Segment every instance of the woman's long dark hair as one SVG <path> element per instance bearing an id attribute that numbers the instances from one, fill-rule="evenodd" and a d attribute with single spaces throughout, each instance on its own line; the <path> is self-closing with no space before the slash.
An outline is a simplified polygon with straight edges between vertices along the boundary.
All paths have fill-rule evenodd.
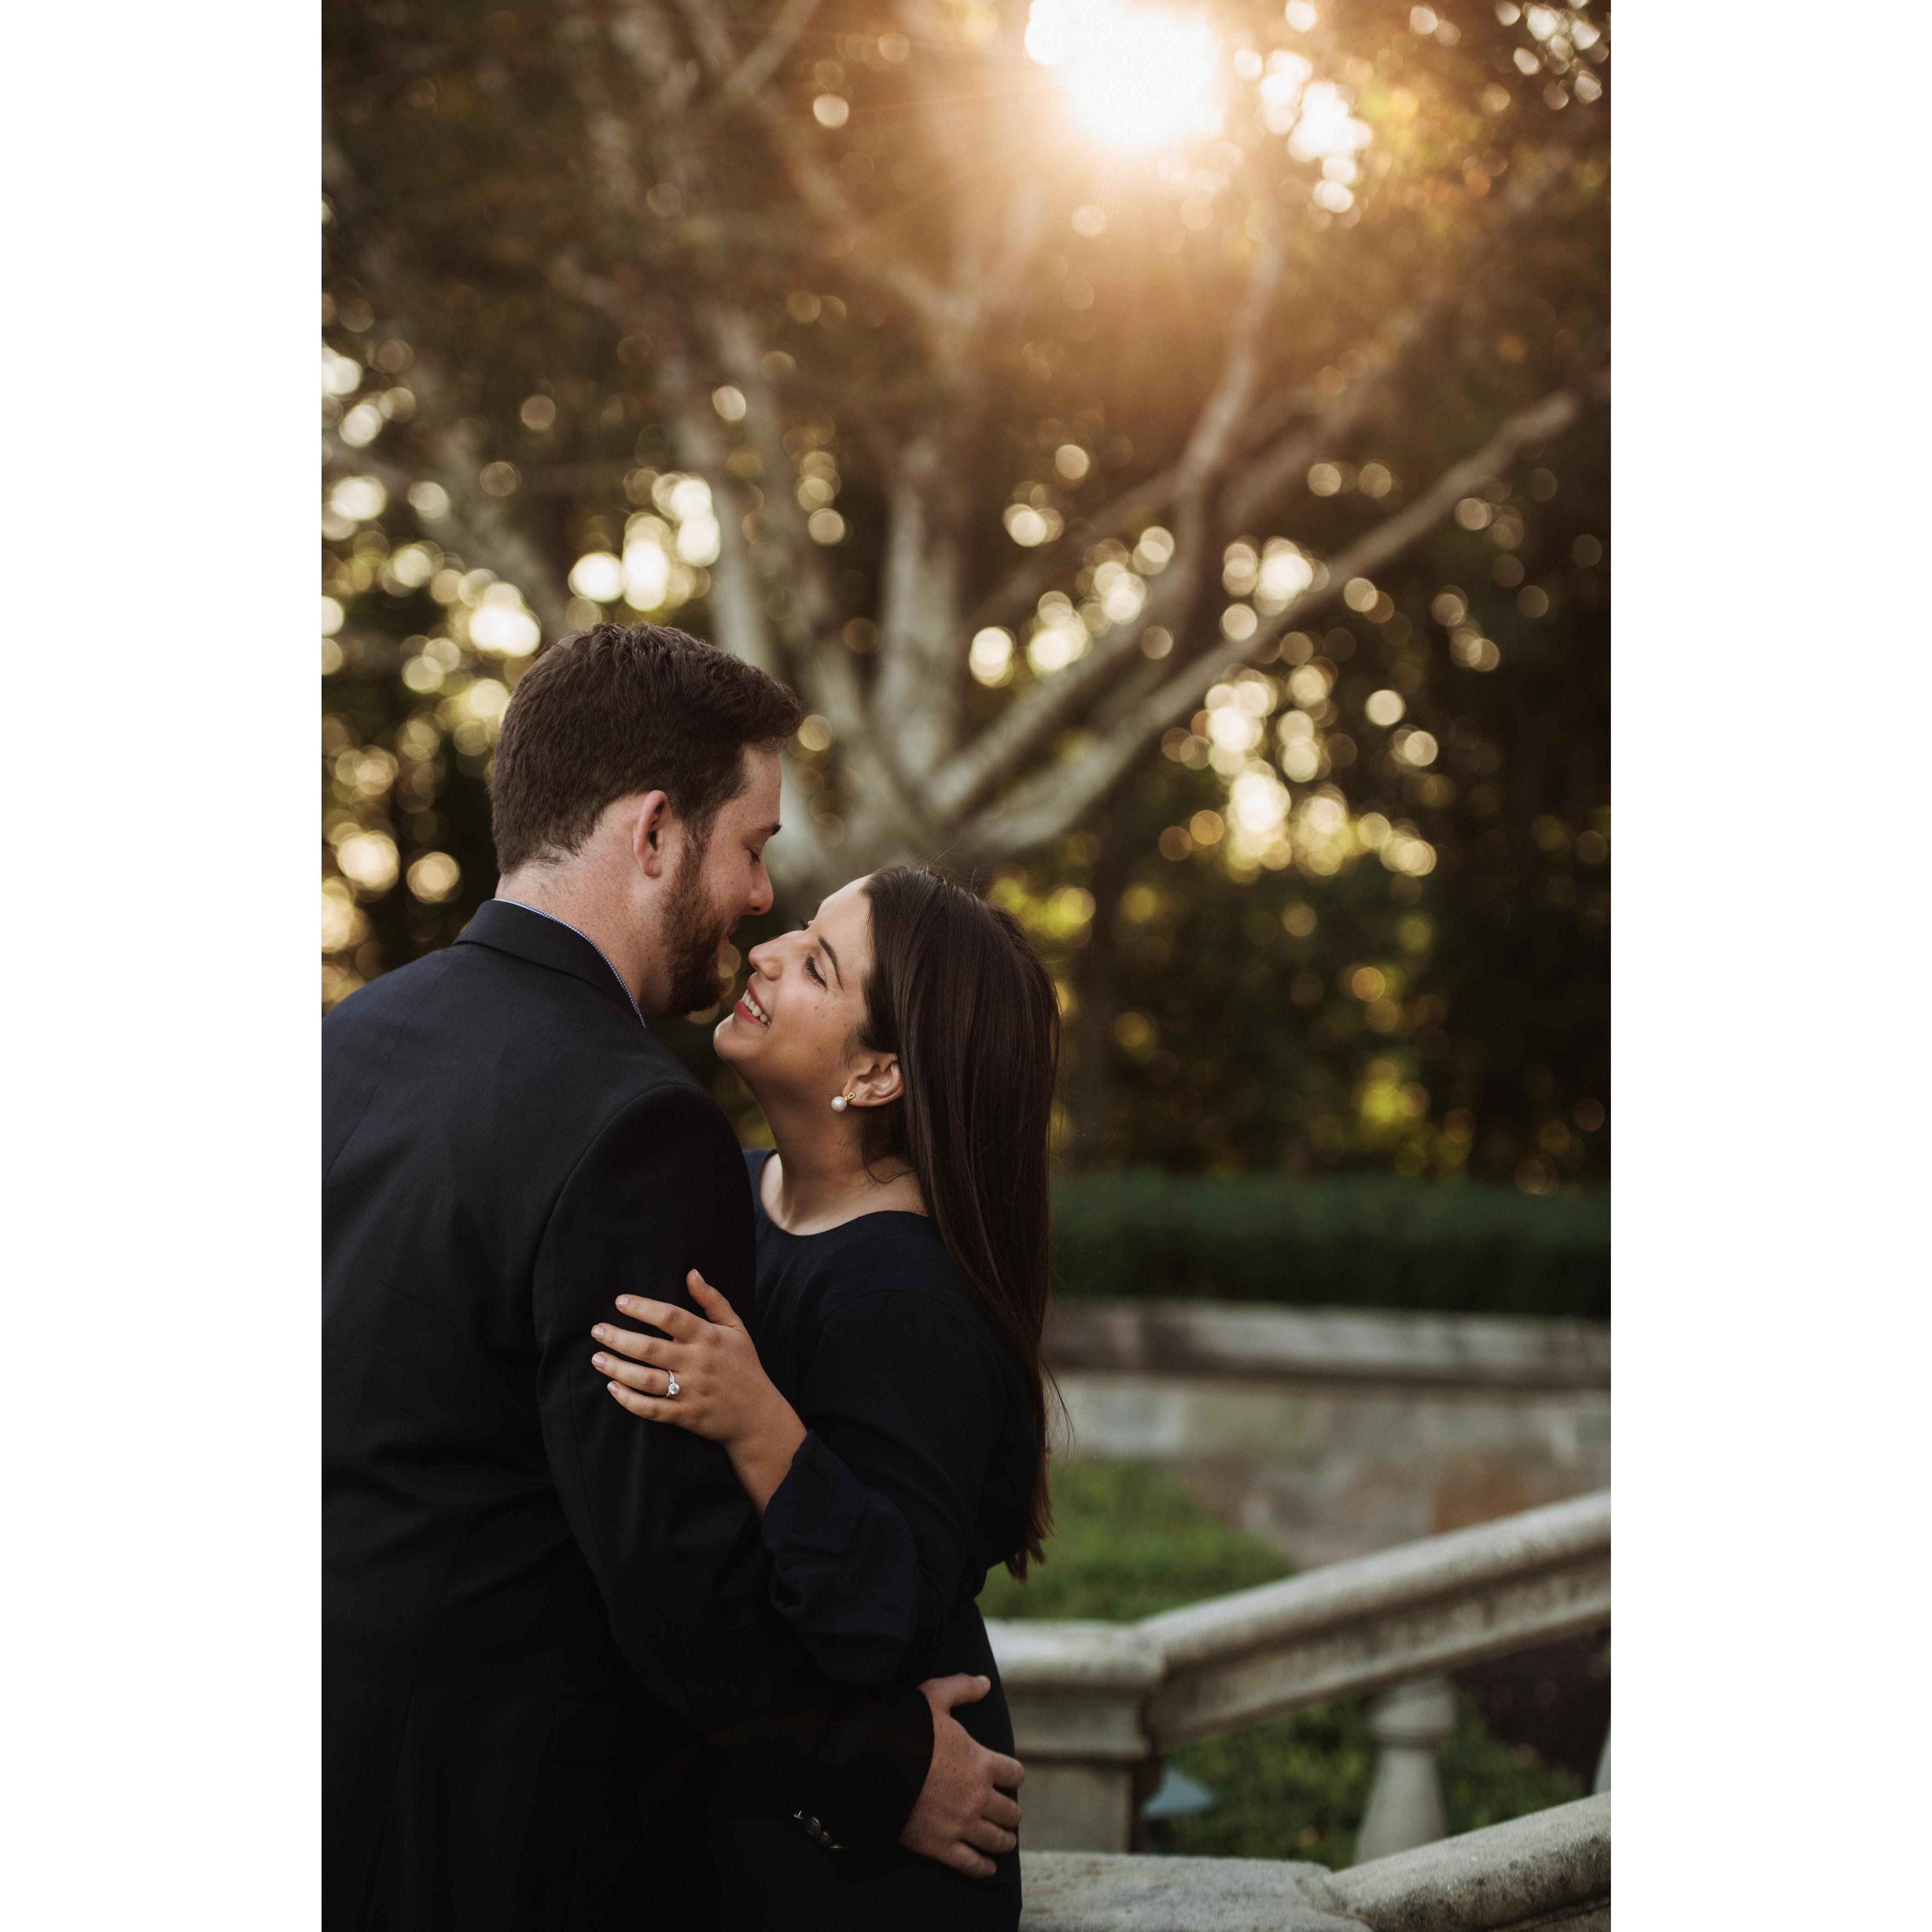
<path id="1" fill-rule="evenodd" d="M 1047 1481 L 1047 1383 L 1041 1339 L 1050 1288 L 1048 1142 L 1060 1042 L 1060 1012 L 1053 984 L 1014 917 L 932 871 L 899 865 L 880 870 L 868 880 L 873 961 L 860 1038 L 868 1048 L 898 1056 L 904 1092 L 894 1105 L 866 1111 L 865 1156 L 868 1166 L 901 1160 L 912 1168 L 937 1232 L 1023 1370 L 1032 1402 L 1038 1457 L 1023 1538 L 1006 1562 L 1018 1578 L 1042 1557 L 1052 1516 Z"/>

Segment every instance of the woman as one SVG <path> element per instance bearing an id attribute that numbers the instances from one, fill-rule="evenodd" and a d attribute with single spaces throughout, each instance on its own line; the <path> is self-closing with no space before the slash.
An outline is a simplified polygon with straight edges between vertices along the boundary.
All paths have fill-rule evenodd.
<path id="1" fill-rule="evenodd" d="M 756 1508 L 773 1565 L 772 1598 L 828 1674 L 851 1682 L 916 1682 L 957 1672 L 985 1676 L 990 1693 L 954 1714 L 980 1742 L 1010 1754 L 1011 1726 L 976 1598 L 989 1568 L 1004 1561 L 1019 1576 L 1040 1555 L 1048 1522 L 1041 1331 L 1048 1291 L 1048 1137 L 1059 1039 L 1054 987 L 1012 917 L 930 872 L 896 866 L 842 887 L 803 928 L 752 950 L 746 991 L 716 1034 L 718 1051 L 762 1105 L 776 1148 L 748 1155 L 758 1232 L 757 1304 L 747 1324 L 695 1274 L 690 1286 L 708 1322 L 662 1303 L 623 1298 L 620 1310 L 664 1330 L 667 1340 L 600 1325 L 596 1361 L 616 1398 L 640 1417 L 688 1429 L 722 1443 Z M 709 1774 L 708 1834 L 690 1876 L 707 1924 L 746 1932 L 769 1926 L 992 1932 L 1018 1924 L 1020 1872 L 1011 1834 L 1000 1832 L 972 1876 L 897 1848 L 878 1860 L 823 1850 L 778 1799 L 718 1762 Z"/>

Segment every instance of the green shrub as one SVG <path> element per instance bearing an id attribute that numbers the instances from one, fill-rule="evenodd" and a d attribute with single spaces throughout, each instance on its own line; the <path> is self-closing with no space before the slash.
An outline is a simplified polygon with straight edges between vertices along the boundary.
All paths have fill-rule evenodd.
<path id="1" fill-rule="evenodd" d="M 1183 1855 L 1300 1858 L 1341 1869 L 1351 1862 L 1372 1776 L 1376 1749 L 1360 1702 L 1318 1706 L 1258 1726 L 1183 1747 L 1169 1762 L 1214 1792 L 1218 1802 L 1214 1810 L 1172 1822 L 1172 1849 Z M 1544 1766 L 1528 1747 L 1510 1747 L 1489 1732 L 1471 1699 L 1459 1695 L 1456 1727 L 1438 1756 L 1447 1829 L 1450 1836 L 1567 1802 L 1586 1795 L 1580 1781 L 1565 1769 Z"/>
<path id="2" fill-rule="evenodd" d="M 1270 1544 L 1222 1522 L 1168 1472 L 1144 1462 L 1076 1460 L 1057 1465 L 1052 1478 L 1055 1523 L 1046 1562 L 1024 1586 L 1001 1570 L 989 1580 L 980 1605 L 986 1616 L 1130 1620 L 1292 1574 L 1292 1567 Z M 1213 1810 L 1172 1822 L 1171 1848 L 1183 1855 L 1304 1858 L 1339 1868 L 1349 1862 L 1367 1797 L 1376 1753 L 1360 1704 L 1328 1703 L 1252 1728 L 1182 1748 L 1170 1762 L 1216 1794 Z M 1576 1778 L 1493 1738 L 1467 1697 L 1459 1699 L 1458 1726 L 1440 1755 L 1445 1814 L 1452 1834 L 1528 1814 L 1584 1795 Z"/>
<path id="3" fill-rule="evenodd" d="M 1056 1463 L 1052 1480 L 1054 1523 L 1046 1560 L 1022 1586 L 1003 1569 L 993 1574 L 979 1600 L 982 1615 L 990 1617 L 1135 1620 L 1172 1607 L 1276 1580 L 1292 1568 L 1271 1544 L 1226 1525 L 1200 1504 L 1177 1479 L 1156 1466 L 1132 1461 L 1075 1461 Z"/>
<path id="4" fill-rule="evenodd" d="M 1432 1184 L 1370 1174 L 1292 1181 L 1248 1177 L 1179 1177 L 1151 1169 L 1105 1171 L 1063 1179 L 1055 1192 L 1055 1259 L 1059 1292 L 1073 1298 L 1178 1298 L 1609 1318 L 1610 1218 L 1607 1191 L 1568 1189 L 1540 1198 L 1489 1183 Z"/>

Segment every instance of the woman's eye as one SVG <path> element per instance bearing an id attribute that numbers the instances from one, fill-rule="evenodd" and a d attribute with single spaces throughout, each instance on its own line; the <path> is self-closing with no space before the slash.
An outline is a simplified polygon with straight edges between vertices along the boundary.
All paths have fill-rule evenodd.
<path id="1" fill-rule="evenodd" d="M 808 958 L 805 967 L 809 976 L 823 988 L 826 983 L 814 961 Z"/>

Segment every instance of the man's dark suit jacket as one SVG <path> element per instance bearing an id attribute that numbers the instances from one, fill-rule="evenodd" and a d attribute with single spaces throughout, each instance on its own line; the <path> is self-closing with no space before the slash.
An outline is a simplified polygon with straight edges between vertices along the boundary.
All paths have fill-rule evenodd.
<path id="1" fill-rule="evenodd" d="M 325 1918 L 330 1932 L 675 1926 L 680 1856 L 701 1732 L 855 1851 L 897 1838 L 928 1768 L 932 1723 L 916 1690 L 859 1690 L 823 1678 L 768 1600 L 769 1570 L 754 1514 L 717 1445 L 621 1409 L 592 1365 L 590 1329 L 624 1291 L 686 1304 L 684 1273 L 695 1266 L 740 1309 L 752 1307 L 753 1229 L 744 1166 L 727 1121 L 695 1082 L 650 1034 L 602 955 L 574 930 L 524 908 L 491 902 L 451 948 L 386 976 L 337 1006 L 324 1024 Z"/>

